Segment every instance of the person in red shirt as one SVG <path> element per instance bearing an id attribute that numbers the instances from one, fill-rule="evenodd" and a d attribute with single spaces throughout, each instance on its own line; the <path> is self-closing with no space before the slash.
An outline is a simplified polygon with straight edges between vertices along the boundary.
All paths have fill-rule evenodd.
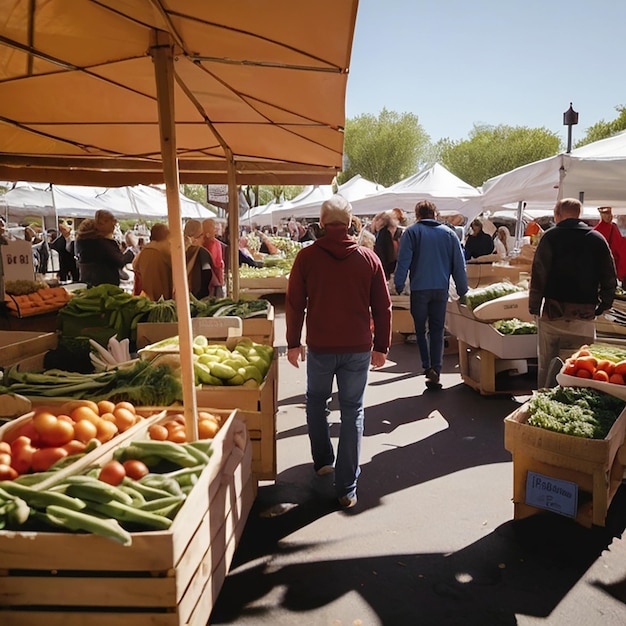
<path id="1" fill-rule="evenodd" d="M 391 300 L 381 261 L 373 250 L 358 245 L 348 233 L 351 222 L 351 204 L 339 194 L 321 204 L 320 224 L 326 233 L 300 251 L 295 259 L 289 278 L 285 302 L 286 317 L 287 359 L 295 367 L 299 367 L 298 360 L 307 360 L 306 416 L 314 469 L 319 476 L 334 472 L 335 491 L 341 508 L 349 508 L 357 504 L 357 480 L 360 473 L 359 460 L 364 421 L 364 395 L 370 366 L 380 367 L 385 364 L 391 336 Z M 330 437 L 328 418 L 328 406 L 335 378 L 337 382 L 341 425 L 336 457 Z M 306 350 L 301 344 L 302 330 L 306 320 Z M 370 316 L 373 323 L 373 334 L 370 324 Z"/>
<path id="2" fill-rule="evenodd" d="M 204 234 L 204 240 L 203 245 L 209 252 L 213 261 L 213 275 L 209 289 L 209 295 L 215 296 L 221 298 L 225 296 L 224 281 L 224 262 L 221 242 L 216 237 L 216 222 L 211 217 L 203 221 L 202 226 Z"/>
<path id="3" fill-rule="evenodd" d="M 593 229 L 601 233 L 607 241 L 615 262 L 616 270 L 618 278 L 623 284 L 626 279 L 626 252 L 624 244 L 624 240 L 617 226 L 613 221 L 612 208 L 607 206 L 598 207 L 601 219 Z"/>

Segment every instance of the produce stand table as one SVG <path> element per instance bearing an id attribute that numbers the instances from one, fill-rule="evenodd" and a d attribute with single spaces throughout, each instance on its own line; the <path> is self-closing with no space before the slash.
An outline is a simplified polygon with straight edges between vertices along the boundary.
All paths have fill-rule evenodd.
<path id="1" fill-rule="evenodd" d="M 583 498 L 579 497 L 579 505 L 575 520 L 586 527 L 593 525 L 604 526 L 607 513 L 611 501 L 622 482 L 626 461 L 626 447 L 624 443 L 626 431 L 626 409 L 618 418 L 605 439 L 597 440 L 556 433 L 527 424 L 528 414 L 528 402 L 505 418 L 505 448 L 513 454 L 514 482 L 514 515 L 516 519 L 527 517 L 543 509 L 527 504 L 528 471 L 555 479 L 575 483 L 579 490 L 591 495 L 591 500 L 580 504 Z M 558 511 L 555 504 L 553 510 Z"/>
<path id="2" fill-rule="evenodd" d="M 57 334 L 53 332 L 4 331 L 0 330 L 0 367 L 6 367 L 14 364 L 26 357 L 48 350 L 53 349 L 57 347 L 58 339 Z"/>
<path id="3" fill-rule="evenodd" d="M 252 451 L 243 423 L 234 411 L 213 440 L 213 455 L 168 531 L 132 533 L 132 545 L 126 547 L 102 537 L 86 534 L 20 532 L 0 531 L 0 552 L 2 556 L 0 575 L 0 623 L 15 626 L 39 624 L 50 626 L 111 626 L 173 626 L 206 624 L 227 573 L 255 495 L 256 486 L 250 467 Z M 112 450 L 100 459 L 104 462 L 112 457 Z"/>
<path id="4" fill-rule="evenodd" d="M 508 265 L 485 263 L 468 263 L 466 267 L 468 283 L 471 288 L 488 285 L 506 280 L 516 283 L 530 271 L 531 266 L 526 264 L 522 265 Z"/>
<path id="5" fill-rule="evenodd" d="M 460 372 L 463 382 L 477 391 L 482 395 L 505 394 L 512 395 L 528 395 L 536 386 L 536 375 L 533 374 L 537 359 L 501 359 L 488 350 L 472 346 L 462 340 L 458 340 L 459 366 Z M 506 378 L 497 376 L 501 372 L 509 372 Z"/>
<path id="6" fill-rule="evenodd" d="M 274 341 L 274 332 L 275 312 L 274 308 L 271 304 L 266 317 L 258 317 L 242 318 L 242 328 L 241 332 L 242 336 L 250 338 L 252 341 L 269 345 L 273 345 Z M 137 324 L 137 348 L 140 349 L 148 345 L 178 334 L 178 327 L 176 322 L 172 323 L 153 323 L 141 322 Z M 191 318 L 199 320 L 206 318 Z M 214 318 L 217 319 L 228 319 L 226 318 Z"/>

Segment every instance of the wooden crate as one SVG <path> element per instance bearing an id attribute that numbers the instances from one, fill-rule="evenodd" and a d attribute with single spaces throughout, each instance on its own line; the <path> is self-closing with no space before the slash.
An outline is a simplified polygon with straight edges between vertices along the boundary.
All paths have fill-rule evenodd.
<path id="1" fill-rule="evenodd" d="M 255 458 L 254 471 L 256 477 L 260 480 L 273 480 L 276 476 L 277 471 L 276 452 L 276 415 L 278 406 L 278 361 L 276 355 L 265 379 L 258 388 L 252 388 L 241 386 L 208 386 L 204 385 L 196 388 L 196 401 L 198 407 L 211 407 L 217 409 L 239 409 L 246 423 L 250 436 L 254 443 Z"/>
<path id="2" fill-rule="evenodd" d="M 499 265 L 488 263 L 468 263 L 466 267 L 468 282 L 470 288 L 475 288 L 480 286 L 484 286 L 507 280 L 513 283 L 519 282 L 520 278 L 520 274 L 525 275 L 528 271 L 529 267 L 526 265 Z"/>
<path id="3" fill-rule="evenodd" d="M 254 498 L 255 486 L 250 470 L 251 450 L 244 423 L 238 420 L 235 411 L 215 437 L 211 459 L 168 531 L 132 533 L 132 545 L 125 547 L 103 537 L 86 534 L 0 532 L 0 551 L 3 555 L 0 573 L 0 624 L 16 626 L 44 623 L 48 626 L 111 626 L 173 626 L 206 624 L 230 565 Z"/>
<path id="4" fill-rule="evenodd" d="M 251 470 L 255 480 L 273 480 L 276 476 L 276 451 L 275 420 L 270 420 L 257 411 L 248 411 L 237 409 L 237 418 L 245 423 L 251 446 L 252 454 Z M 162 412 L 168 414 L 182 412 L 182 407 L 137 407 L 137 413 L 144 415 L 151 415 Z M 220 416 L 225 421 L 232 412 L 232 409 L 198 406 L 197 411 L 205 411 Z"/>
<path id="5" fill-rule="evenodd" d="M 504 394 L 511 395 L 528 395 L 536 386 L 536 379 L 531 376 L 511 376 L 510 384 L 506 384 L 506 388 L 498 386 L 496 379 L 497 362 L 502 360 L 490 351 L 472 346 L 459 339 L 458 341 L 459 369 L 463 382 L 477 391 L 482 395 Z M 476 374 L 472 365 L 475 360 L 480 363 Z M 531 361 L 527 359 L 519 359 L 527 363 Z"/>
<path id="6" fill-rule="evenodd" d="M 528 402 L 505 418 L 505 448 L 513 454 L 514 482 L 514 515 L 516 519 L 526 517 L 543 510 L 526 504 L 526 484 L 529 471 L 557 479 L 576 483 L 580 491 L 590 494 L 591 500 L 579 507 L 575 520 L 588 528 L 592 525 L 604 526 L 608 507 L 622 481 L 626 462 L 626 449 L 624 442 L 626 431 L 626 409 L 618 418 L 605 439 L 601 440 L 577 437 L 553 432 L 527 424 L 528 416 Z"/>
<path id="7" fill-rule="evenodd" d="M 261 293 L 267 293 L 286 292 L 288 281 L 288 276 L 286 275 L 281 276 L 260 278 L 244 278 L 240 277 L 239 282 L 239 286 L 241 290 L 255 290 Z"/>
<path id="8" fill-rule="evenodd" d="M 269 345 L 273 345 L 274 339 L 274 326 L 275 314 L 274 307 L 270 305 L 267 317 L 242 318 L 242 324 L 241 335 L 245 337 L 249 337 L 252 341 Z M 142 322 L 137 325 L 137 337 L 136 344 L 138 349 L 178 334 L 178 328 L 177 323 L 146 323 Z"/>
<path id="9" fill-rule="evenodd" d="M 51 332 L 0 331 L 0 367 L 6 367 L 13 364 L 29 356 L 53 349 L 57 348 L 58 338 L 57 333 Z"/>

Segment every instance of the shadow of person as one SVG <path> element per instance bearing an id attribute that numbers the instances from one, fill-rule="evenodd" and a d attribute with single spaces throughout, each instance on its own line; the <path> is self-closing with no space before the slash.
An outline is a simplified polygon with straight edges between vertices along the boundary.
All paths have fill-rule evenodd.
<path id="1" fill-rule="evenodd" d="M 608 516 L 606 528 L 586 529 L 571 520 L 551 513 L 539 514 L 526 519 L 506 522 L 481 539 L 453 553 L 409 553 L 320 561 L 305 560 L 295 563 L 291 557 L 284 566 L 269 561 L 235 571 L 228 576 L 212 615 L 211 623 L 254 623 L 253 619 L 266 619 L 271 611 L 284 610 L 285 619 L 274 623 L 307 623 L 307 612 L 315 611 L 316 623 L 352 623 L 358 615 L 373 613 L 380 624 L 459 625 L 512 625 L 517 623 L 516 614 L 547 618 L 585 573 L 588 568 L 626 527 L 625 493 L 623 488 L 618 491 Z M 356 614 L 354 594 L 358 594 L 367 607 L 360 607 Z M 276 606 L 259 600 L 273 597 Z M 300 544 L 294 549 L 306 551 L 309 547 Z"/>

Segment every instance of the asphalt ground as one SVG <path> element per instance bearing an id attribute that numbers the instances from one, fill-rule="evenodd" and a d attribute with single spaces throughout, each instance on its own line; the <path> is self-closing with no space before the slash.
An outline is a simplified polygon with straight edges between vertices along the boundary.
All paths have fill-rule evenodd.
<path id="1" fill-rule="evenodd" d="M 513 465 L 510 453 L 504 448 L 504 419 L 529 396 L 482 395 L 462 382 L 456 354 L 446 355 L 439 392 L 426 389 L 415 344 L 394 344 L 385 368 L 371 372 L 366 393 L 366 413 L 357 504 L 352 510 L 338 510 L 332 488 L 332 476 L 316 477 L 312 468 L 304 414 L 305 368 L 292 368 L 285 357 L 283 300 L 272 298 L 276 308 L 276 346 L 279 352 L 279 408 L 277 418 L 277 480 L 261 483 L 230 571 L 213 610 L 210 624 L 343 626 L 404 625 L 586 625 L 621 626 L 626 624 L 626 546 L 622 538 L 626 524 L 626 489 L 622 485 L 614 499 L 604 527 L 585 528 L 563 516 L 547 513 L 513 521 Z M 333 396 L 331 420 L 334 437 L 338 435 L 338 404 Z"/>

